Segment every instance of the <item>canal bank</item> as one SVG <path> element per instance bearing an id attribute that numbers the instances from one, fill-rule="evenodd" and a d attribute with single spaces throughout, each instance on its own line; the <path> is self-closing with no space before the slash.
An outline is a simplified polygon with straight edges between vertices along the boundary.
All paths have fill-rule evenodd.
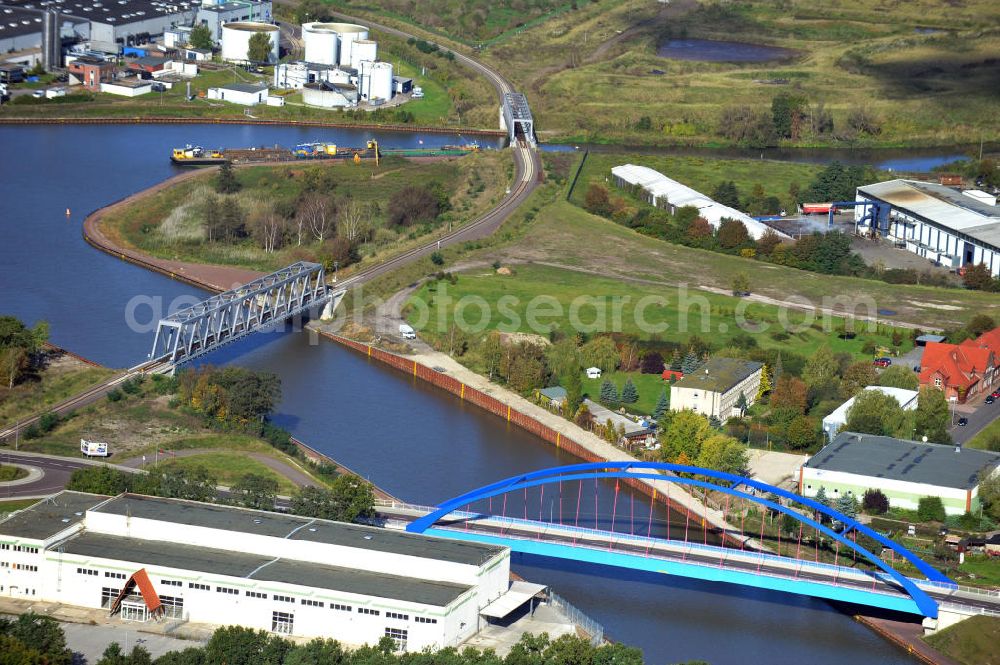
<path id="1" fill-rule="evenodd" d="M 251 126 L 72 126 L 0 127 L 0 142 L 17 160 L 0 160 L 0 197 L 6 204 L 0 219 L 0 309 L 30 323 L 44 318 L 52 324 L 52 342 L 110 366 L 130 366 L 144 358 L 154 335 L 147 323 L 158 310 L 142 309 L 138 327 L 127 319 L 133 299 L 166 304 L 204 297 L 205 292 L 93 249 L 80 234 L 80 217 L 66 219 L 65 208 L 86 212 L 154 185 L 179 172 L 161 157 L 176 145 L 285 145 L 323 139 L 354 146 L 366 138 L 363 133 Z M 225 347 L 207 358 L 216 365 L 232 364 L 275 373 L 283 378 L 283 397 L 274 422 L 394 494 L 426 505 L 511 475 L 572 462 L 570 455 L 452 395 L 340 346 L 277 330 Z M 545 581 L 606 627 L 616 640 L 643 648 L 648 663 L 702 660 L 718 665 L 766 662 L 775 665 L 839 665 L 843 662 L 912 665 L 913 659 L 857 622 L 841 608 L 809 598 L 650 574 L 631 575 L 594 566 L 553 563 L 518 555 L 516 569 L 525 578 Z M 384 145 L 435 145 L 433 136 L 379 136 Z M 597 485 L 600 508 L 609 514 L 615 495 L 613 481 Z M 636 520 L 647 519 L 649 499 L 638 494 L 635 503 Z M 666 514 L 658 505 L 653 522 L 663 524 Z M 634 494 L 630 488 L 622 488 L 619 506 Z M 592 519 L 592 507 L 584 506 L 580 520 Z M 440 136 L 441 144 L 460 139 Z"/>

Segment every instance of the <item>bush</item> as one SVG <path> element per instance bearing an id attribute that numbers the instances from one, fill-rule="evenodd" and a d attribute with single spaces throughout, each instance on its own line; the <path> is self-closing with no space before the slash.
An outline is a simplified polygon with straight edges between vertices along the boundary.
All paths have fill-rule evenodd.
<path id="1" fill-rule="evenodd" d="M 143 377 L 137 376 L 126 380 L 120 384 L 120 388 L 124 393 L 134 395 L 140 393 L 143 382 Z"/>
<path id="2" fill-rule="evenodd" d="M 59 415 L 53 412 L 46 412 L 41 415 L 38 422 L 38 427 L 41 433 L 46 433 L 50 432 L 58 426 L 61 421 L 61 419 Z"/>
<path id="3" fill-rule="evenodd" d="M 107 398 L 109 402 L 116 402 L 120 401 L 123 397 L 123 393 L 119 389 L 115 388 L 107 393 Z"/>
<path id="4" fill-rule="evenodd" d="M 433 264 L 439 266 L 443 265 L 445 261 L 443 255 L 439 252 L 434 252 L 429 256 Z"/>
<path id="5" fill-rule="evenodd" d="M 869 488 L 864 494 L 862 500 L 862 506 L 865 513 L 877 515 L 882 515 L 889 511 L 889 498 L 881 491 L 874 488 Z"/>
<path id="6" fill-rule="evenodd" d="M 923 497 L 919 500 L 917 513 L 920 520 L 924 522 L 934 521 L 941 522 L 945 521 L 946 515 L 942 500 L 938 497 Z"/>

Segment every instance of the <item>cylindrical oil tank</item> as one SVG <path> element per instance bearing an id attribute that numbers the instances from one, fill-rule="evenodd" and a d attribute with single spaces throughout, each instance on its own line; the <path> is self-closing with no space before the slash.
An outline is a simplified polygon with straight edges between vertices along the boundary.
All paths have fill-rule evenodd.
<path id="1" fill-rule="evenodd" d="M 339 23 L 334 24 L 326 24 L 332 27 L 338 33 L 340 41 L 339 60 L 339 64 L 343 66 L 351 66 L 352 60 L 351 56 L 354 42 L 360 40 L 367 40 L 369 36 L 369 30 L 363 26 L 353 24 Z"/>
<path id="2" fill-rule="evenodd" d="M 392 81 L 393 71 L 391 63 L 381 62 L 361 61 L 359 71 L 359 93 L 363 101 L 370 101 L 377 99 L 387 101 L 391 99 L 393 87 Z"/>
<path id="3" fill-rule="evenodd" d="M 329 65 L 336 65 L 339 61 L 339 37 L 337 31 L 333 28 L 334 24 L 314 22 L 302 24 L 302 35 L 304 43 L 304 57 L 306 62 Z"/>
<path id="4" fill-rule="evenodd" d="M 364 61 L 377 61 L 377 42 L 365 39 L 356 39 L 351 46 L 351 58 L 350 67 L 356 69 L 360 69 L 360 63 Z"/>
<path id="5" fill-rule="evenodd" d="M 271 51 L 268 63 L 276 63 L 279 59 L 279 45 L 280 37 L 278 25 L 256 22 L 232 22 L 222 25 L 222 46 L 221 53 L 223 60 L 239 62 L 248 61 L 249 42 L 252 36 L 259 33 L 267 34 L 271 43 Z"/>

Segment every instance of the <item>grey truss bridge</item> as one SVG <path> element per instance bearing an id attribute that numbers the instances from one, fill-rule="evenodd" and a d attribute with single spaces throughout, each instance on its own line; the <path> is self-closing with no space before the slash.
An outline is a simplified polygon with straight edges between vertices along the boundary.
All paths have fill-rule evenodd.
<path id="1" fill-rule="evenodd" d="M 508 92 L 503 94 L 501 112 L 504 126 L 509 132 L 511 145 L 516 142 L 520 136 L 532 146 L 536 145 L 533 123 L 533 118 L 525 95 L 518 92 Z"/>
<path id="2" fill-rule="evenodd" d="M 326 306 L 332 310 L 344 295 L 344 289 L 334 291 L 326 284 L 324 267 L 319 263 L 298 262 L 287 267 L 177 312 L 159 321 L 149 360 L 172 367 L 195 358 L 251 334 L 280 324 L 289 318 Z"/>

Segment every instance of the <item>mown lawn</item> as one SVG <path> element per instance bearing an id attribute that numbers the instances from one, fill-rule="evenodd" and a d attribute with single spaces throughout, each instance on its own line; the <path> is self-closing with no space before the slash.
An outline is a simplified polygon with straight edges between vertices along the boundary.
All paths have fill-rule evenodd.
<path id="1" fill-rule="evenodd" d="M 643 374 L 639 372 L 621 372 L 617 371 L 603 374 L 601 379 L 583 379 L 583 388 L 588 397 L 596 402 L 600 402 L 600 387 L 606 379 L 614 383 L 620 395 L 626 379 L 630 378 L 636 386 L 639 397 L 634 404 L 619 404 L 629 412 L 639 415 L 651 415 L 663 391 L 665 390 L 669 401 L 670 384 L 662 379 L 660 374 Z M 611 408 L 615 408 L 612 404 Z"/>
<path id="2" fill-rule="evenodd" d="M 998 450 L 1000 447 L 992 447 L 1000 445 L 1000 417 L 990 423 L 964 445 L 974 448 Z"/>

